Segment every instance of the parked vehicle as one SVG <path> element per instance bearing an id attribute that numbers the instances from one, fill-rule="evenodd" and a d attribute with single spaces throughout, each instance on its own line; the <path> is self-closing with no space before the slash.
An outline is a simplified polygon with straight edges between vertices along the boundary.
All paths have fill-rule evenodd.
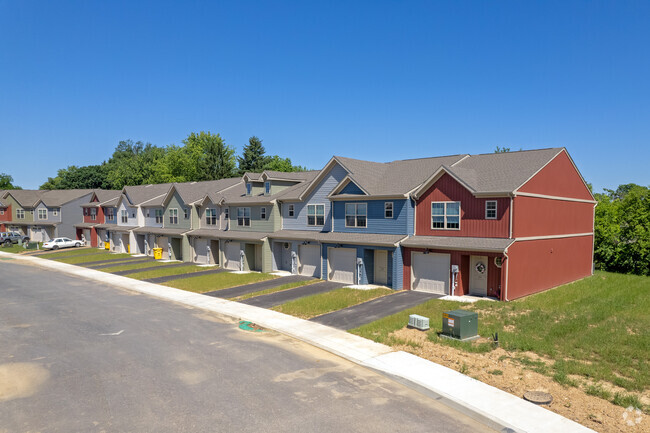
<path id="1" fill-rule="evenodd" d="M 42 249 L 50 249 L 55 250 L 60 248 L 77 247 L 81 247 L 81 241 L 77 240 L 72 240 L 68 238 L 64 237 L 59 237 L 61 238 L 56 238 L 51 240 L 43 243 Z"/>
<path id="2" fill-rule="evenodd" d="M 28 242 L 30 240 L 28 236 L 24 236 L 17 232 L 0 232 L 0 244 L 7 246 L 12 244 L 16 244 L 20 241 L 24 242 Z"/>

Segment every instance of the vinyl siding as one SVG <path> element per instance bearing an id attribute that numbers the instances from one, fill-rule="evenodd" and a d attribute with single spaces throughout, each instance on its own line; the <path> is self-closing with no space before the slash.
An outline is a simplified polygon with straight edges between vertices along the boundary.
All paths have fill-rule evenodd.
<path id="1" fill-rule="evenodd" d="M 118 212 L 117 208 L 112 208 L 113 210 L 113 218 L 108 218 L 106 210 L 110 208 L 106 208 L 102 207 L 102 208 L 104 211 L 105 219 L 105 223 L 108 224 L 117 224 L 117 218 Z"/>
<path id="2" fill-rule="evenodd" d="M 162 227 L 164 223 L 156 223 L 155 212 L 157 210 L 163 210 L 163 222 L 164 220 L 164 211 L 163 207 L 148 207 L 143 209 L 144 217 L 144 225 L 148 227 Z M 147 218 L 147 211 L 149 215 Z M 180 215 L 179 218 L 183 218 Z"/>
<path id="3" fill-rule="evenodd" d="M 396 289 L 401 289 L 401 274 L 403 266 L 402 262 L 401 253 L 399 248 L 380 247 L 374 247 L 359 245 L 341 245 L 340 248 L 348 248 L 356 250 L 356 257 L 362 259 L 363 263 L 360 282 L 361 285 L 373 284 L 374 278 L 374 250 L 384 250 L 388 251 L 388 265 L 387 286 Z M 328 264 L 328 248 L 335 248 L 339 244 L 332 244 L 324 243 L 321 248 L 321 254 L 322 258 L 321 265 L 321 278 L 327 280 L 329 271 Z M 357 280 L 357 266 L 355 262 L 355 285 Z"/>
<path id="4" fill-rule="evenodd" d="M 163 227 L 168 228 L 187 229 L 187 230 L 191 229 L 191 216 L 187 219 L 184 218 L 184 210 L 186 207 L 192 210 L 192 207 L 184 204 L 177 192 L 174 192 L 167 205 L 164 210 Z M 171 224 L 169 218 L 169 209 L 178 209 L 178 224 Z"/>
<path id="5" fill-rule="evenodd" d="M 230 206 L 229 208 L 231 223 L 230 230 L 235 231 L 249 231 L 270 233 L 279 230 L 281 226 L 280 215 L 277 205 L 268 204 L 263 206 L 259 205 L 251 206 Z M 242 226 L 238 226 L 237 221 L 237 207 L 250 207 L 251 211 L 251 223 L 250 227 Z M 267 217 L 263 221 L 260 217 L 262 207 L 266 207 Z"/>
<path id="6" fill-rule="evenodd" d="M 593 200 L 593 198 L 585 185 L 566 152 L 563 151 L 559 154 L 541 170 L 520 188 L 518 191 L 532 193 L 589 200 Z"/>
<path id="7" fill-rule="evenodd" d="M 55 231 L 55 235 L 69 237 L 73 240 L 76 236 L 76 230 L 74 226 L 76 224 L 83 223 L 83 214 L 81 210 L 81 205 L 87 203 L 93 193 L 89 193 L 85 195 L 69 202 L 60 207 L 58 219 L 60 217 L 61 224 L 57 225 Z"/>
<path id="8" fill-rule="evenodd" d="M 11 220 L 19 222 L 29 222 L 33 221 L 33 215 L 31 215 L 28 209 L 23 208 L 15 201 L 10 194 L 5 200 L 11 208 Z M 24 210 L 25 218 L 23 219 L 18 219 L 15 213 L 19 210 Z"/>
<path id="9" fill-rule="evenodd" d="M 341 191 L 340 194 L 352 194 L 365 195 L 364 193 L 354 182 L 350 181 Z"/>
<path id="10" fill-rule="evenodd" d="M 137 226 L 137 208 L 130 206 L 126 205 L 125 201 L 122 201 L 119 206 L 116 212 L 116 220 L 118 226 Z M 121 214 L 122 210 L 126 210 L 128 218 L 127 223 L 122 223 Z"/>
<path id="11" fill-rule="evenodd" d="M 286 181 L 271 181 L 271 195 L 276 194 L 296 184 L 296 182 Z M 264 188 L 262 192 L 263 194 L 264 192 Z"/>
<path id="12" fill-rule="evenodd" d="M 302 202 L 289 202 L 283 203 L 282 216 L 283 228 L 289 230 L 310 230 L 327 232 L 332 231 L 331 224 L 331 202 L 327 197 L 330 193 L 345 177 L 348 174 L 346 170 L 336 163 L 307 198 Z M 324 204 L 325 221 L 323 226 L 307 226 L 307 204 Z M 294 217 L 288 217 L 288 209 L 290 204 L 294 204 L 295 210 Z"/>
<path id="13" fill-rule="evenodd" d="M 334 227 L 333 231 L 338 232 L 361 233 L 394 234 L 409 234 L 409 224 L 412 228 L 412 218 L 409 217 L 410 200 L 371 200 L 369 201 L 357 201 L 333 202 L 334 210 Z M 367 203 L 367 228 L 345 227 L 345 205 L 348 203 Z M 393 218 L 384 218 L 384 203 L 388 201 L 393 203 Z"/>

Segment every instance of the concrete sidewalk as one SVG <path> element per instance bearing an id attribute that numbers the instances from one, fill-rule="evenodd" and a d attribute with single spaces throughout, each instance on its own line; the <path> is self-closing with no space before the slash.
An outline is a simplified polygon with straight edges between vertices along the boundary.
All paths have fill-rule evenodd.
<path id="1" fill-rule="evenodd" d="M 390 347 L 326 326 L 261 308 L 202 295 L 67 264 L 32 257 L 0 252 L 4 263 L 14 260 L 32 264 L 46 269 L 59 271 L 91 280 L 104 282 L 126 290 L 134 291 L 242 320 L 247 320 L 262 326 L 308 343 L 361 365 L 383 373 L 403 382 L 415 384 L 425 388 L 442 402 L 497 430 L 503 431 L 535 433 L 560 432 L 593 432 L 588 428 L 543 408 L 445 367 L 404 352 L 394 352 Z"/>

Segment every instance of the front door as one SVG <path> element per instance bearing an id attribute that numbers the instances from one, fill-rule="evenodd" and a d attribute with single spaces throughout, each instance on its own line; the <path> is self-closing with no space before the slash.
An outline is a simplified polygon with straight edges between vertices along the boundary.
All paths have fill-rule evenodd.
<path id="1" fill-rule="evenodd" d="M 479 296 L 487 296 L 487 283 L 488 261 L 487 256 L 470 256 L 470 278 L 469 282 L 470 288 L 469 287 L 470 295 Z"/>
<path id="2" fill-rule="evenodd" d="M 388 267 L 388 251 L 384 250 L 375 250 L 374 257 L 374 283 L 380 285 L 387 285 L 388 283 L 387 279 Z"/>

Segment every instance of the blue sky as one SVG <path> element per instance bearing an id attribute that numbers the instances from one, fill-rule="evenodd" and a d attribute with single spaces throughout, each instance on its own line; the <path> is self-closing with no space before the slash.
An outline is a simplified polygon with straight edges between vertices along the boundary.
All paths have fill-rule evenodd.
<path id="1" fill-rule="evenodd" d="M 97 164 L 109 157 L 120 140 L 133 139 L 160 145 L 179 144 L 192 130 L 218 133 L 239 152 L 252 134 L 261 137 L 268 153 L 289 157 L 297 164 L 320 169 L 333 154 L 379 161 L 465 153 L 491 153 L 496 146 L 527 149 L 566 146 L 586 180 L 598 191 L 627 182 L 650 185 L 650 1 L 546 1 L 426 1 L 315 2 L 251 1 L 16 1 L 0 0 L 0 156 L 17 161 L 0 165 L 22 188 L 36 188 L 63 166 Z"/>

